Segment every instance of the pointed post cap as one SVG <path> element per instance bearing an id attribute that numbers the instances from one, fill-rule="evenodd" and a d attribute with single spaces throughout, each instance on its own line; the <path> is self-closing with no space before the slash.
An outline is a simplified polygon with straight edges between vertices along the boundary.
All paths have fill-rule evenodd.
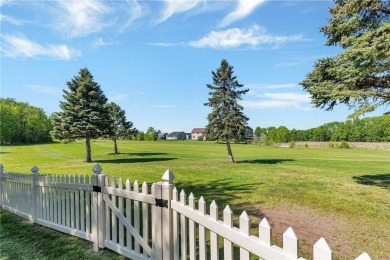
<path id="1" fill-rule="evenodd" d="M 365 252 L 363 253 L 354 260 L 371 260 L 371 258 L 368 254 L 368 253 Z"/>
<path id="2" fill-rule="evenodd" d="M 93 169 L 94 174 L 101 174 L 102 168 L 100 165 L 101 164 L 96 163 L 93 168 L 92 171 Z"/>
<path id="3" fill-rule="evenodd" d="M 260 223 L 259 226 L 264 227 L 268 229 L 271 229 L 271 226 L 268 221 L 266 217 L 264 217 Z"/>
<path id="4" fill-rule="evenodd" d="M 39 169 L 38 168 L 37 166 L 33 166 L 31 170 L 33 173 L 37 173 Z"/>
<path id="5" fill-rule="evenodd" d="M 298 240 L 298 238 L 295 233 L 293 229 L 291 228 L 293 227 L 289 227 L 283 234 L 283 237 L 288 237 L 293 239 Z"/>
<path id="6" fill-rule="evenodd" d="M 166 182 L 172 183 L 173 179 L 175 178 L 172 172 L 168 169 L 169 170 L 166 170 L 162 177 L 162 180 Z"/>

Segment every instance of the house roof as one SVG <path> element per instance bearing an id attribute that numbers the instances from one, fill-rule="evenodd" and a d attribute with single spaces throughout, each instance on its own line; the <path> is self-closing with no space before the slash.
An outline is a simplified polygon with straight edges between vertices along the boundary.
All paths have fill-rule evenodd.
<path id="1" fill-rule="evenodd" d="M 185 132 L 172 132 L 168 134 L 167 137 L 176 137 L 182 134 L 185 134 Z"/>
<path id="2" fill-rule="evenodd" d="M 205 132 L 205 128 L 194 128 L 191 133 L 204 133 Z"/>

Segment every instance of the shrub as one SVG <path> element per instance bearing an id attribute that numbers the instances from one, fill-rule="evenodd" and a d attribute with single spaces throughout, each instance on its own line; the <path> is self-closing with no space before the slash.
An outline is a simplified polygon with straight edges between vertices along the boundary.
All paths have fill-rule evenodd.
<path id="1" fill-rule="evenodd" d="M 307 143 L 305 143 L 304 147 L 307 148 L 309 148 L 309 144 Z"/>
<path id="2" fill-rule="evenodd" d="M 289 144 L 290 149 L 291 148 L 295 148 L 296 144 L 296 142 L 294 141 L 290 141 Z"/>
<path id="3" fill-rule="evenodd" d="M 338 144 L 333 142 L 329 142 L 328 145 L 329 148 L 337 148 L 338 146 Z"/>
<path id="4" fill-rule="evenodd" d="M 340 149 L 350 149 L 350 146 L 348 142 L 344 141 L 342 141 L 339 146 Z"/>

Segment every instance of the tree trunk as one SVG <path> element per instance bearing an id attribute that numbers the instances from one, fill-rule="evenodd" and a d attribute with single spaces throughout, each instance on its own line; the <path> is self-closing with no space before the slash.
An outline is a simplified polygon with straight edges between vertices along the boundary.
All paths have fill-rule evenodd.
<path id="1" fill-rule="evenodd" d="M 90 141 L 90 137 L 86 137 L 86 162 L 92 162 L 91 155 L 91 148 Z"/>
<path id="2" fill-rule="evenodd" d="M 228 154 L 230 159 L 230 162 L 233 163 L 235 162 L 234 159 L 230 145 L 229 141 L 227 140 L 226 142 Z"/>
<path id="3" fill-rule="evenodd" d="M 116 138 L 113 138 L 114 146 L 114 152 L 115 154 L 119 154 L 117 145 L 117 141 Z"/>

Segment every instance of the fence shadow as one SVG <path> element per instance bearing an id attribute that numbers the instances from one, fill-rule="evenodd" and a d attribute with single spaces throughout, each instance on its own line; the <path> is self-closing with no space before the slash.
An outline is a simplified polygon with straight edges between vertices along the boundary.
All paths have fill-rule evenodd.
<path id="1" fill-rule="evenodd" d="M 296 161 L 293 159 L 255 159 L 253 160 L 245 160 L 237 161 L 237 163 L 244 163 L 261 164 L 276 164 L 286 162 Z"/>
<path id="2" fill-rule="evenodd" d="M 123 153 L 119 152 L 118 154 L 113 153 L 109 153 L 108 155 L 113 156 L 123 155 L 134 156 L 152 156 L 165 155 L 168 153 L 152 152 L 141 152 L 127 153 Z"/>
<path id="3" fill-rule="evenodd" d="M 358 184 L 369 185 L 377 186 L 388 190 L 390 191 L 390 173 L 384 173 L 386 174 L 367 175 L 358 176 L 354 176 L 353 178 Z"/>
<path id="4" fill-rule="evenodd" d="M 245 195 L 251 193 L 262 184 L 261 182 L 255 183 L 242 184 L 238 184 L 234 179 L 229 178 L 227 179 L 222 179 L 208 182 L 208 183 L 179 182 L 175 183 L 177 189 L 179 194 L 183 188 L 186 193 L 187 199 L 191 192 L 192 192 L 196 198 L 196 204 L 202 195 L 206 201 L 207 205 L 207 211 L 209 210 L 209 206 L 214 199 L 219 207 L 219 211 L 221 214 L 226 205 L 234 206 L 241 205 L 241 203 L 234 204 L 233 200 L 242 198 Z"/>
<path id="5" fill-rule="evenodd" d="M 97 160 L 93 162 L 100 163 L 113 163 L 117 164 L 126 163 L 143 163 L 150 162 L 165 161 L 174 160 L 178 158 L 170 158 L 125 158 L 111 159 Z"/>

